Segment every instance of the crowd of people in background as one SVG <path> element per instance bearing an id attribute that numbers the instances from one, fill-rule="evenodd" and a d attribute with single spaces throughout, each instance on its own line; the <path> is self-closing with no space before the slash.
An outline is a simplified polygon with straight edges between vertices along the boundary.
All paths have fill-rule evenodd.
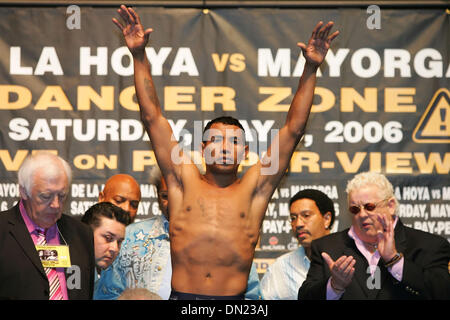
<path id="1" fill-rule="evenodd" d="M 55 295 L 62 299 L 133 299 L 168 300 L 171 292 L 171 265 L 167 185 L 157 165 L 152 171 L 150 183 L 156 186 L 161 215 L 132 223 L 132 215 L 120 207 L 99 197 L 99 202 L 88 209 L 80 221 L 61 213 L 70 186 L 71 172 L 66 162 L 54 154 L 38 153 L 26 159 L 19 171 L 20 199 L 16 206 L 0 214 L 1 248 L 7 255 L 0 255 L 0 276 L 2 283 L 0 294 L 1 299 L 51 299 Z M 449 244 L 444 238 L 404 226 L 396 214 L 398 206 L 391 183 L 381 173 L 365 172 L 356 175 L 347 185 L 349 214 L 353 217 L 351 228 L 335 233 L 329 233 L 335 219 L 334 202 L 320 190 L 309 189 L 301 190 L 291 198 L 289 205 L 292 232 L 299 244 L 298 248 L 281 256 L 273 262 L 260 281 L 254 264 L 250 273 L 245 298 L 275 300 L 316 299 L 446 299 L 450 296 L 449 273 Z M 71 284 L 71 268 L 46 268 L 42 266 L 39 255 L 34 246 L 39 244 L 39 229 L 45 230 L 46 243 L 57 246 L 62 244 L 69 246 L 72 265 L 79 267 L 78 287 Z M 126 184 L 119 183 L 110 197 L 120 203 L 130 203 L 135 196 L 128 198 L 123 191 L 133 190 Z M 138 186 L 137 182 L 124 174 L 107 181 L 121 181 L 120 177 Z M 46 269 L 54 269 L 53 285 Z"/>

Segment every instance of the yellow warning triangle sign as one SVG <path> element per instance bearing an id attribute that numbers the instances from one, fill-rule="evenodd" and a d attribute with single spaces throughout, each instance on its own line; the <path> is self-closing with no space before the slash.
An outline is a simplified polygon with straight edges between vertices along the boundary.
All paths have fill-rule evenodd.
<path id="1" fill-rule="evenodd" d="M 417 143 L 450 143 L 450 94 L 449 90 L 445 88 L 440 88 L 434 95 L 415 129 L 413 133 L 413 140 Z"/>

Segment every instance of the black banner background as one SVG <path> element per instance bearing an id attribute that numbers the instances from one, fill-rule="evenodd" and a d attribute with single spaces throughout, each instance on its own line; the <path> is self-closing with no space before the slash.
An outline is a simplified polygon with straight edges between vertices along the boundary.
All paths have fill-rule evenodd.
<path id="1" fill-rule="evenodd" d="M 314 187 L 326 192 L 335 202 L 338 215 L 334 230 L 341 230 L 349 226 L 350 218 L 346 209 L 345 183 L 357 172 L 373 170 L 385 173 L 394 185 L 400 202 L 399 215 L 407 225 L 450 238 L 450 169 L 449 16 L 443 9 L 384 9 L 380 11 L 380 29 L 370 29 L 370 16 L 364 9 L 349 8 L 295 9 L 252 8 L 210 9 L 145 8 L 141 6 L 138 10 L 144 26 L 154 28 L 147 52 L 152 63 L 152 71 L 165 116 L 172 121 L 175 135 L 181 133 L 184 141 L 195 141 L 195 127 L 212 118 L 226 114 L 242 120 L 250 142 L 259 141 L 255 154 L 265 150 L 270 139 L 270 130 L 281 128 L 302 71 L 301 51 L 295 43 L 306 42 L 316 22 L 332 20 L 341 33 L 335 41 L 320 71 L 313 108 L 304 143 L 297 148 L 286 176 L 275 193 L 266 215 L 256 255 L 259 271 L 263 273 L 272 259 L 297 245 L 292 237 L 287 206 L 290 197 L 301 188 Z M 83 6 L 78 13 L 68 13 L 64 6 L 32 7 L 5 7 L 0 8 L 0 204 L 2 210 L 11 207 L 18 198 L 16 171 L 26 155 L 34 150 L 54 150 L 72 165 L 75 176 L 65 212 L 79 217 L 94 202 L 106 179 L 115 173 L 129 173 L 137 179 L 144 193 L 137 218 L 143 219 L 159 213 L 154 186 L 148 184 L 148 174 L 155 161 L 148 138 L 142 129 L 135 97 L 129 53 L 111 20 L 116 14 L 116 8 Z M 79 17 L 79 28 L 69 24 Z M 198 150 L 198 145 L 191 144 L 190 150 Z"/>

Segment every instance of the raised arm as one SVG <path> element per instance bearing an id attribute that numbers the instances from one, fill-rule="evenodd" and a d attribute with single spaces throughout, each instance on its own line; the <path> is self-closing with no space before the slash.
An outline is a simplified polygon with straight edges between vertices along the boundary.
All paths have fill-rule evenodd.
<path id="1" fill-rule="evenodd" d="M 149 28 L 144 30 L 138 15 L 132 8 L 128 8 L 123 5 L 117 10 L 123 21 L 112 18 L 115 25 L 121 30 L 127 45 L 133 57 L 134 69 L 134 80 L 138 103 L 139 103 L 141 119 L 150 138 L 158 163 L 167 182 L 171 183 L 175 177 L 178 181 L 177 165 L 172 160 L 172 153 L 176 154 L 177 159 L 179 159 L 181 151 L 178 152 L 177 142 L 173 135 L 172 129 L 166 118 L 163 116 L 155 87 L 151 76 L 150 65 L 145 52 L 145 47 L 147 44 L 149 36 L 153 29 Z"/>
<path id="2" fill-rule="evenodd" d="M 301 43 L 296 44 L 301 48 L 306 61 L 303 73 L 300 79 L 298 87 L 287 115 L 286 122 L 272 142 L 266 154 L 258 165 L 261 172 L 256 191 L 264 198 L 271 195 L 285 172 L 294 150 L 304 133 L 306 125 L 310 112 L 313 100 L 316 81 L 316 71 L 323 61 L 332 41 L 340 33 L 337 31 L 329 35 L 334 22 L 329 22 L 323 27 L 323 22 L 319 22 L 314 29 L 308 43 L 307 44 Z"/>

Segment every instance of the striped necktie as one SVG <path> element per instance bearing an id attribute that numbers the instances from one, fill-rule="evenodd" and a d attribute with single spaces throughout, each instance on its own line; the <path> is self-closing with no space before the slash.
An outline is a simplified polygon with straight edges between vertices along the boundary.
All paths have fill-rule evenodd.
<path id="1" fill-rule="evenodd" d="M 60 284 L 58 276 L 58 274 L 55 268 L 44 268 L 44 270 L 47 276 L 49 283 L 50 291 L 49 296 L 49 300 L 63 300 L 62 290 Z M 45 230 L 43 229 L 38 228 L 36 229 L 38 237 L 37 244 L 38 245 L 46 245 L 47 241 L 46 243 Z"/>

